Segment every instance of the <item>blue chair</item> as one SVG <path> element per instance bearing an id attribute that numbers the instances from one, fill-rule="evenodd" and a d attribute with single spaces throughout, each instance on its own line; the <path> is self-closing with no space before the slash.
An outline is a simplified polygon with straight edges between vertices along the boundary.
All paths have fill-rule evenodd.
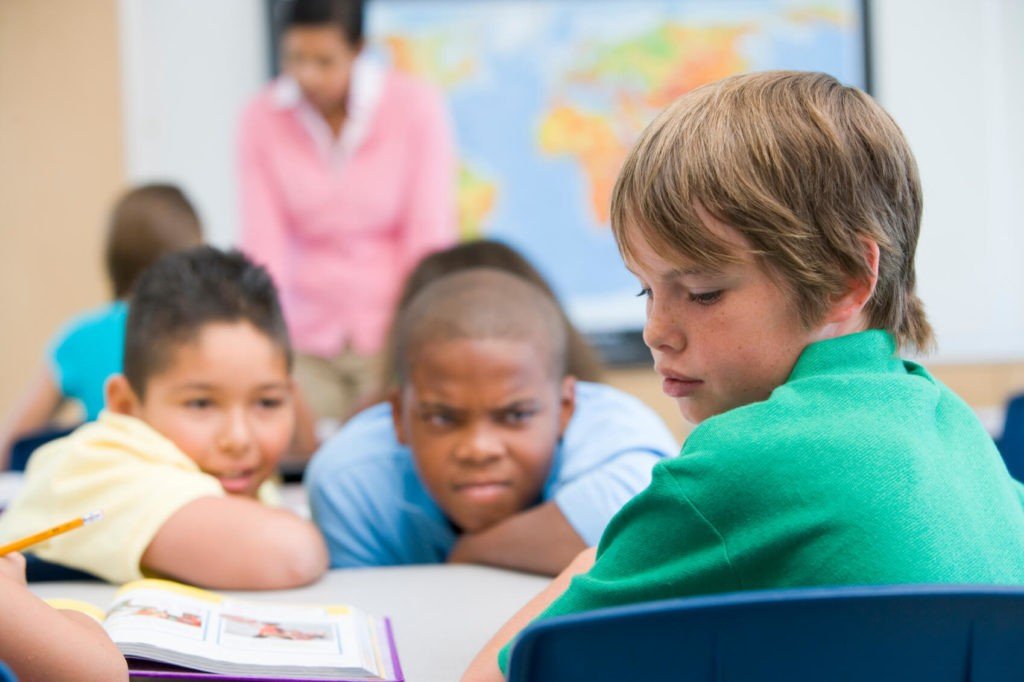
<path id="1" fill-rule="evenodd" d="M 1010 399 L 1007 405 L 1004 429 L 1002 435 L 996 442 L 1011 476 L 1019 481 L 1024 481 L 1024 393 Z"/>
<path id="2" fill-rule="evenodd" d="M 99 577 L 87 572 L 42 559 L 30 553 L 26 553 L 26 579 L 28 583 L 63 581 L 100 581 Z"/>
<path id="3" fill-rule="evenodd" d="M 516 641 L 510 657 L 508 682 L 591 682 L 641 680 L 740 682 L 768 680 L 846 680 L 946 682 L 1024 680 L 1024 587 L 923 585 L 825 588 L 749 592 L 651 602 L 540 620 L 526 628 Z"/>
<path id="4" fill-rule="evenodd" d="M 24 471 L 27 465 L 28 460 L 32 453 L 38 448 L 52 440 L 69 435 L 77 427 L 65 428 L 47 428 L 23 437 L 12 444 L 9 456 L 9 469 L 13 471 Z"/>

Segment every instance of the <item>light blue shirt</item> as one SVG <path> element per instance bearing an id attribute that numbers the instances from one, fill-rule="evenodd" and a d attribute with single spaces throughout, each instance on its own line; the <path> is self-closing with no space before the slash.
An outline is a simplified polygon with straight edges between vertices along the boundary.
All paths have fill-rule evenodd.
<path id="1" fill-rule="evenodd" d="M 313 517 L 327 540 L 332 568 L 444 562 L 457 538 L 457 532 L 420 482 L 410 449 L 397 442 L 390 405 L 384 402 L 356 415 L 342 430 L 320 447 L 307 470 L 306 481 Z M 661 420 L 638 399 L 605 385 L 577 382 L 575 412 L 554 453 L 552 468 L 542 494 L 543 501 L 552 500 L 587 545 L 596 545 L 607 523 L 626 502 L 649 485 L 652 467 L 663 458 L 674 456 L 680 447 Z"/>
<path id="2" fill-rule="evenodd" d="M 48 355 L 51 370 L 64 397 L 77 400 L 83 405 L 87 421 L 94 421 L 104 406 L 104 387 L 106 379 L 111 375 L 122 372 L 125 333 L 128 310 L 128 304 L 122 301 L 117 301 L 99 309 L 82 314 L 68 322 L 51 343 Z"/>

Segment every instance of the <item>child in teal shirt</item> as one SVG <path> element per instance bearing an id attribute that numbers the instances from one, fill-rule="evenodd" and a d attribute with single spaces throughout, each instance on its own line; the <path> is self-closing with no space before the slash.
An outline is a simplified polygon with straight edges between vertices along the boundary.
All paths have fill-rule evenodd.
<path id="1" fill-rule="evenodd" d="M 679 456 L 655 466 L 651 485 L 613 517 L 595 552 L 586 552 L 500 631 L 473 663 L 465 680 L 500 680 L 496 653 L 531 619 L 651 600 L 743 590 L 823 585 L 911 583 L 1024 583 L 1024 518 L 1020 487 L 1009 476 L 997 451 L 969 407 L 917 364 L 899 359 L 897 348 L 928 349 L 933 335 L 915 291 L 914 255 L 921 219 L 921 193 L 915 161 L 898 126 L 870 97 L 822 73 L 764 72 L 725 79 L 691 92 L 674 103 L 649 126 L 621 169 L 612 200 L 613 229 L 627 267 L 637 275 L 647 302 L 646 338 L 666 393 L 676 400 L 684 417 L 697 424 Z M 508 646 L 499 658 L 507 666 Z"/>
<path id="2" fill-rule="evenodd" d="M 193 206 L 181 189 L 170 184 L 147 184 L 128 190 L 115 204 L 110 214 L 104 250 L 104 262 L 113 297 L 112 301 L 100 307 L 78 315 L 66 323 L 48 344 L 45 364 L 39 368 L 11 411 L 0 425 L 0 470 L 5 468 L 11 446 L 18 440 L 46 428 L 48 423 L 65 401 L 79 402 L 84 421 L 95 421 L 104 405 L 104 388 L 107 378 L 121 371 L 129 297 L 137 279 L 146 268 L 164 254 L 198 245 L 203 240 L 200 220 Z"/>

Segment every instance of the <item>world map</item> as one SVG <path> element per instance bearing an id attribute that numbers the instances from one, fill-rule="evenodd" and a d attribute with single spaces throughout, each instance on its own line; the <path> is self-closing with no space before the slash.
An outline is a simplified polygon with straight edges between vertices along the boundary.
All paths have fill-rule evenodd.
<path id="1" fill-rule="evenodd" d="M 444 92 L 454 121 L 459 152 L 458 193 L 460 231 L 464 239 L 484 236 L 500 239 L 520 249 L 551 282 L 577 323 L 590 332 L 642 326 L 644 305 L 635 296 L 638 284 L 622 264 L 608 226 L 611 192 L 622 161 L 644 127 L 670 102 L 695 87 L 735 73 L 779 68 L 825 71 L 850 84 L 864 87 L 866 79 L 861 5 L 851 0 L 706 0 L 685 2 L 658 0 L 393 0 L 371 3 L 368 21 L 372 48 L 393 66 L 434 84 Z"/>

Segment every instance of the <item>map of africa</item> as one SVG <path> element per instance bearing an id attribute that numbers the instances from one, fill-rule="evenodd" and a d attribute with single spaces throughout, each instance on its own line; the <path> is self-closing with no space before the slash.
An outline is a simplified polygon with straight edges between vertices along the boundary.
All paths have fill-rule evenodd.
<path id="1" fill-rule="evenodd" d="M 645 125 L 672 100 L 697 86 L 739 72 L 780 68 L 821 70 L 862 88 L 866 83 L 861 4 L 852 0 L 706 0 L 685 2 L 658 0 L 392 0 L 372 3 L 368 23 L 373 49 L 397 68 L 431 82 L 445 93 L 453 117 L 459 150 L 458 193 L 460 229 L 464 238 L 483 236 L 500 239 L 522 250 L 552 283 L 575 320 L 586 330 L 603 331 L 643 326 L 643 303 L 635 297 L 637 282 L 622 265 L 609 229 L 610 196 L 620 164 Z"/>

